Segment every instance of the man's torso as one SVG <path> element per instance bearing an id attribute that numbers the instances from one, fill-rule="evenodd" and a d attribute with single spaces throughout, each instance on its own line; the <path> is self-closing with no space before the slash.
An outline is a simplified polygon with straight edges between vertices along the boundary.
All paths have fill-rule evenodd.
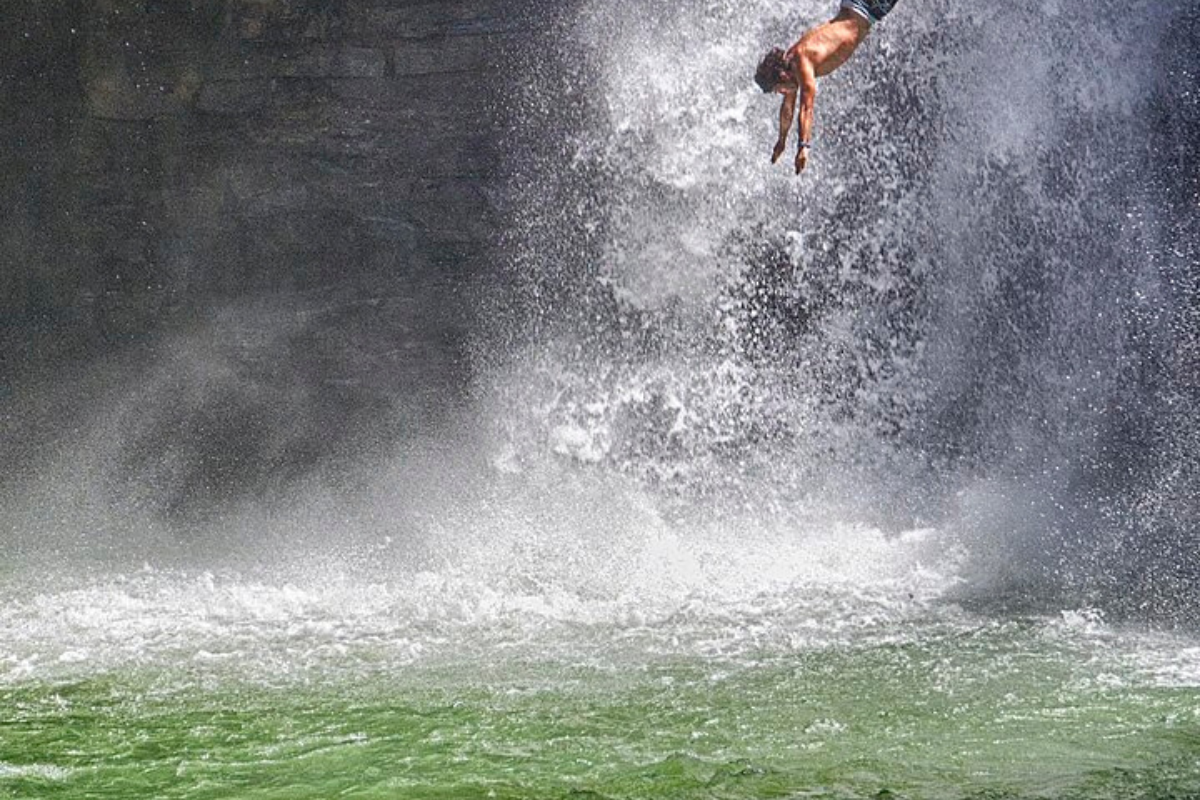
<path id="1" fill-rule="evenodd" d="M 834 19 L 810 30 L 789 50 L 789 56 L 805 59 L 811 64 L 816 77 L 823 77 L 841 66 L 852 54 L 870 30 L 870 24 L 857 14 L 849 11 L 843 11 Z"/>

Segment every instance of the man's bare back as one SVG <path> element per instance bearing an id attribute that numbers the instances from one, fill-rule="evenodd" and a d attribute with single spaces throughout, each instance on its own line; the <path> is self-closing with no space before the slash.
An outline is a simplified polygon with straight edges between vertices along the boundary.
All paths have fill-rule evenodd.
<path id="1" fill-rule="evenodd" d="M 817 87 L 816 79 L 831 73 L 847 61 L 866 37 L 874 23 L 882 19 L 895 4 L 896 0 L 843 0 L 839 13 L 832 20 L 809 30 L 787 52 L 776 49 L 767 54 L 759 66 L 756 81 L 764 92 L 782 94 L 784 98 L 780 112 L 780 133 L 770 161 L 775 164 L 786 150 L 787 140 L 798 111 L 800 138 L 795 163 L 796 174 L 800 174 L 807 165 L 814 119 L 814 110 Z"/>

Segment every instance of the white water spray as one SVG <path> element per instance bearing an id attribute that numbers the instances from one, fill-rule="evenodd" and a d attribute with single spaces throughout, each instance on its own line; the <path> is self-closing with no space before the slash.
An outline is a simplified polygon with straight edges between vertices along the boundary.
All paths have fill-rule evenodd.
<path id="1" fill-rule="evenodd" d="M 1158 154 L 1123 143 L 1151 139 L 1150 111 L 1164 99 L 1162 38 L 1187 12 L 1181 5 L 1104 3 L 1072 16 L 1056 2 L 1029 2 L 967 7 L 949 2 L 901 3 L 846 67 L 822 82 L 812 164 L 802 179 L 768 163 L 778 100 L 763 98 L 749 80 L 759 55 L 834 12 L 827 3 L 693 2 L 671 3 L 588 1 L 563 35 L 563 66 L 532 88 L 530 151 L 541 155 L 523 174 L 524 205 L 515 217 L 517 296 L 532 307 L 529 346 L 496 381 L 506 440 L 505 465 L 555 457 L 630 476 L 685 518 L 751 510 L 760 518 L 862 520 L 896 529 L 931 523 L 972 540 L 984 574 L 1090 592 L 1111 579 L 1109 553 L 1140 551 L 1133 510 L 1160 475 L 1180 468 L 1175 448 L 1135 440 L 1165 410 L 1150 383 L 1189 379 L 1162 365 L 1158 351 L 1177 346 L 1161 232 L 1188 210 L 1168 202 L 1149 179 Z"/>

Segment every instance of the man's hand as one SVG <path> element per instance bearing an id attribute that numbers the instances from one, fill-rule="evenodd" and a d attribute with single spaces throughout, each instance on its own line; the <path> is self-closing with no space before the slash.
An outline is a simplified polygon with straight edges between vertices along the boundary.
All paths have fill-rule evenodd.
<path id="1" fill-rule="evenodd" d="M 775 145 L 771 159 L 771 163 L 773 164 L 777 163 L 785 151 L 786 147 L 786 140 L 781 139 Z"/>
<path id="2" fill-rule="evenodd" d="M 795 172 L 797 176 L 806 168 L 808 161 L 808 148 L 802 147 L 797 153 L 795 161 Z"/>

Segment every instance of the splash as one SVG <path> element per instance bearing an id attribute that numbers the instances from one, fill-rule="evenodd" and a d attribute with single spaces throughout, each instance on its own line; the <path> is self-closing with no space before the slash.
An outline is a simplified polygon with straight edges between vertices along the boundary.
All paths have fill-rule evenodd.
<path id="1" fill-rule="evenodd" d="M 1162 152 L 1181 141 L 1154 116 L 1186 98 L 1164 75 L 1186 68 L 1186 50 L 1167 46 L 1190 19 L 1184 4 L 1101 4 L 1067 22 L 1058 3 L 1032 1 L 975 8 L 943 2 L 898 7 L 849 65 L 822 83 L 811 169 L 799 180 L 767 164 L 777 109 L 748 79 L 758 55 L 831 13 L 826 3 L 696 2 L 670 4 L 592 0 L 557 33 L 562 54 L 520 106 L 531 123 L 516 184 L 513 273 L 505 306 L 524 310 L 495 325 L 507 347 L 502 357 L 483 347 L 496 399 L 504 464 L 513 469 L 546 457 L 631 477 L 682 518 L 752 507 L 766 520 L 858 519 L 895 530 L 931 524 L 972 540 L 981 584 L 998 597 L 1015 588 L 1121 602 L 1116 587 L 1137 573 L 1157 613 L 1183 620 L 1196 558 L 1187 557 L 1171 587 L 1152 588 L 1158 540 L 1188 541 L 1197 506 L 1192 497 L 1164 498 L 1157 485 L 1196 472 L 1178 442 L 1195 439 L 1195 425 L 1172 411 L 1195 396 L 1194 373 L 1171 356 L 1196 340 L 1178 284 L 1189 269 L 1177 242 L 1195 210 L 1170 189 L 1186 176 L 1162 165 Z"/>

